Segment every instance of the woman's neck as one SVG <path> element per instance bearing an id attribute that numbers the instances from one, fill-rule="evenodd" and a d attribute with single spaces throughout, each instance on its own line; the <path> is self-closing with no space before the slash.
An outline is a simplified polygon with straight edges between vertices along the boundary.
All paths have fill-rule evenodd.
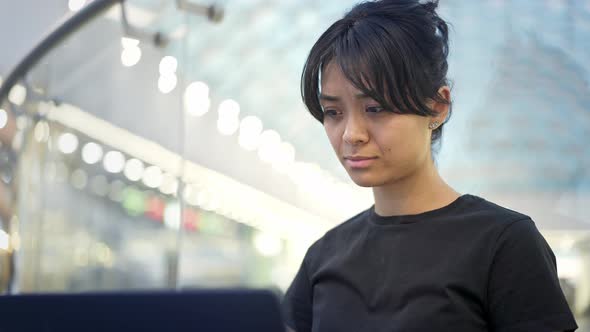
<path id="1" fill-rule="evenodd" d="M 457 199 L 460 195 L 441 178 L 433 162 L 427 162 L 426 165 L 410 175 L 393 183 L 373 188 L 375 204 L 375 211 L 378 215 L 387 216 L 406 215 L 417 214 L 440 208 L 450 204 Z"/>

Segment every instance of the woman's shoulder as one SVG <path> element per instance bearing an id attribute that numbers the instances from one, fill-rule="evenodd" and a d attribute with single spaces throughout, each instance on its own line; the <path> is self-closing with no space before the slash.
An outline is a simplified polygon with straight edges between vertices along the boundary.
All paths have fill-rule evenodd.
<path id="1" fill-rule="evenodd" d="M 462 213 L 469 217 L 491 222 L 503 224 L 510 224 L 519 220 L 531 220 L 531 217 L 522 212 L 517 211 L 510 208 L 488 200 L 482 197 L 470 194 L 463 195 L 472 202 L 471 204 L 467 204 L 463 210 Z"/>
<path id="2" fill-rule="evenodd" d="M 308 255 L 315 256 L 320 253 L 325 253 L 331 249 L 334 248 L 340 247 L 342 243 L 349 243 L 361 234 L 367 223 L 366 222 L 369 214 L 370 208 L 361 212 L 341 223 L 331 228 L 322 236 L 312 244 L 308 250 Z"/>

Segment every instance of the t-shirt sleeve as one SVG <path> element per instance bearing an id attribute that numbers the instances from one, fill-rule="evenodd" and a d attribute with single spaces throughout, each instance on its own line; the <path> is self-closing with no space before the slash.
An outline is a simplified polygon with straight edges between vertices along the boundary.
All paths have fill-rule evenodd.
<path id="1" fill-rule="evenodd" d="M 490 273 L 488 281 L 488 310 L 490 322 L 495 332 L 518 332 L 531 331 L 542 332 L 573 331 L 578 328 L 559 284 L 555 257 L 551 249 L 536 227 L 533 221 L 529 219 L 525 219 L 514 222 L 505 228 L 497 241 L 490 269 Z"/>
<path id="2" fill-rule="evenodd" d="M 287 291 L 281 304 L 282 313 L 286 325 L 297 332 L 306 332 L 311 331 L 312 321 L 312 302 L 313 292 L 307 271 L 305 258 L 295 277 Z"/>

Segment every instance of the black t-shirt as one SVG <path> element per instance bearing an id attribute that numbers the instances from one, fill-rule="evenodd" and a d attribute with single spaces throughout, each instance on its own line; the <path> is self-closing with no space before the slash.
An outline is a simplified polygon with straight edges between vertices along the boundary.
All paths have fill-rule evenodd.
<path id="1" fill-rule="evenodd" d="M 554 254 L 529 217 L 499 206 L 473 195 L 463 195 L 448 206 L 416 215 L 385 217 L 377 215 L 372 207 L 332 229 L 310 247 L 296 276 L 284 297 L 282 307 L 287 325 L 298 332 L 313 332 L 348 331 L 359 332 L 398 331 L 402 332 L 423 331 L 466 331 L 537 332 L 574 331 L 577 326 L 559 285 Z"/>

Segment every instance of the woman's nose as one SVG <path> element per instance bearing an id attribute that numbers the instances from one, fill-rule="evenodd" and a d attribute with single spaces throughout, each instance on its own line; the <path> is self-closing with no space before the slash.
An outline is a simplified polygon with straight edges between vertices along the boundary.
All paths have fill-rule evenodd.
<path id="1" fill-rule="evenodd" d="M 358 117 L 352 116 L 346 121 L 346 126 L 343 135 L 343 140 L 347 143 L 353 145 L 363 144 L 367 142 L 369 137 L 368 132 L 363 120 Z"/>

